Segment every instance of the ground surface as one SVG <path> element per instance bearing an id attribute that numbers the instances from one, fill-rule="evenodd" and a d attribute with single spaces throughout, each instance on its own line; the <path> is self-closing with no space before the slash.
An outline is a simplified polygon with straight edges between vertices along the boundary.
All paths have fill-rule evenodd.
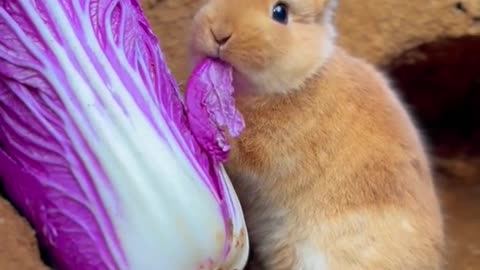
<path id="1" fill-rule="evenodd" d="M 449 248 L 448 257 L 448 270 L 480 270 L 480 164 L 468 158 L 459 162 L 458 159 L 442 161 L 443 166 L 438 179 L 439 193 L 445 211 L 446 227 Z M 188 32 L 188 23 L 199 0 L 143 0 L 149 17 L 155 31 L 159 36 L 170 67 L 181 84 L 187 76 L 185 61 L 185 52 L 184 41 Z M 18 216 L 11 206 L 0 198 L 0 270 L 41 270 L 46 269 L 41 262 L 33 233 L 24 220 Z M 428 39 L 434 38 L 432 33 L 443 31 L 459 35 L 464 31 L 475 32 L 478 26 L 473 25 L 469 28 L 462 26 L 468 23 L 469 18 L 463 17 L 459 19 L 454 16 L 466 16 L 463 11 L 453 9 L 457 1 L 443 0 L 436 1 L 430 0 L 426 8 L 432 12 L 421 11 L 425 14 L 433 14 L 439 12 L 445 12 L 445 16 L 436 15 L 440 23 L 432 23 L 431 28 L 427 29 L 421 27 L 421 21 L 429 20 L 424 16 L 420 18 L 417 25 L 413 19 L 401 19 L 415 26 L 410 29 L 417 28 L 420 34 L 413 34 L 417 39 L 422 37 L 423 32 L 428 32 Z M 405 30 L 393 40 L 385 32 L 377 31 L 362 31 L 366 33 L 378 32 L 380 36 L 371 43 L 379 48 L 371 50 L 364 45 L 360 46 L 356 49 L 357 54 L 376 52 L 369 57 L 380 62 L 383 54 L 388 56 L 384 46 L 379 45 L 378 40 L 385 40 L 388 44 L 387 48 L 400 43 L 411 44 L 416 42 L 404 34 L 415 30 Z M 383 16 L 388 13 L 383 10 L 377 11 L 377 7 L 385 3 L 395 8 L 409 10 L 409 14 L 415 12 L 414 4 L 405 4 L 405 1 L 393 0 L 372 0 L 368 1 L 372 15 L 364 14 L 369 19 L 376 14 Z M 359 27 L 364 25 L 361 17 L 355 18 L 348 17 L 352 26 Z M 362 29 L 351 28 L 347 22 L 340 26 L 344 29 L 354 29 L 358 38 L 363 39 L 358 32 Z M 467 8 L 477 9 L 472 5 L 473 1 L 464 1 Z M 357 43 L 346 38 L 342 41 L 347 45 Z M 396 32 L 401 30 L 394 27 L 396 23 L 386 25 Z M 356 12 L 354 7 L 343 8 L 351 13 Z M 372 21 L 371 27 L 378 26 Z M 344 2 L 352 2 L 356 0 L 344 0 Z M 381 21 L 387 21 L 391 18 L 386 18 Z"/>
<path id="2" fill-rule="evenodd" d="M 34 233 L 28 225 L 26 221 L 20 217 L 10 204 L 0 197 L 0 270 L 45 270 L 47 269 L 43 264 L 40 258 L 39 252 L 36 241 L 34 237 Z"/>
<path id="3" fill-rule="evenodd" d="M 480 270 L 480 185 L 476 184 L 471 184 L 461 181 L 456 182 L 464 184 L 451 184 L 458 179 L 445 178 L 446 183 L 440 183 L 440 198 L 444 207 L 446 224 L 446 232 L 448 244 L 447 262 L 448 264 L 447 270 Z M 473 180 L 479 179 L 480 174 L 476 174 L 476 179 L 468 179 Z"/>

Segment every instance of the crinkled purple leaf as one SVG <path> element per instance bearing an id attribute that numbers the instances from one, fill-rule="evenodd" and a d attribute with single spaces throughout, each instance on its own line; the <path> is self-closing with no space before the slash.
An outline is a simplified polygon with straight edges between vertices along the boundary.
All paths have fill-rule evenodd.
<path id="1" fill-rule="evenodd" d="M 207 58 L 200 63 L 195 69 L 187 85 L 185 101 L 188 109 L 188 118 L 192 131 L 200 144 L 212 157 L 221 162 L 225 162 L 228 157 L 230 147 L 225 133 L 225 129 L 229 132 L 232 137 L 238 137 L 245 126 L 243 118 L 236 108 L 233 96 L 232 75 L 232 68 L 228 64 L 213 59 Z"/>

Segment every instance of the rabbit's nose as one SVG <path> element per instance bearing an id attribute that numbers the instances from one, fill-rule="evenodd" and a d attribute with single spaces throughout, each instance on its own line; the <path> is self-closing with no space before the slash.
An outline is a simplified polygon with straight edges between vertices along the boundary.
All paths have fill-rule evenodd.
<path id="1" fill-rule="evenodd" d="M 225 45 L 229 40 L 231 38 L 232 34 L 230 31 L 225 31 L 219 30 L 215 31 L 214 29 L 211 29 L 211 32 L 214 39 L 219 46 Z"/>

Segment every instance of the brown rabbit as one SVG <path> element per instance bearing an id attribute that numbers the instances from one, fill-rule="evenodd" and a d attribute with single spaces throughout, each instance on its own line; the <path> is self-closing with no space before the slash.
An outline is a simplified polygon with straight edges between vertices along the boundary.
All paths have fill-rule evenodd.
<path id="1" fill-rule="evenodd" d="M 227 168 L 243 206 L 250 235 L 255 269 L 281 270 L 285 269 L 320 270 L 442 270 L 444 238 L 442 218 L 429 163 L 422 141 L 410 116 L 381 73 L 365 62 L 353 57 L 335 45 L 335 31 L 331 22 L 335 6 L 333 0 L 209 0 L 199 11 L 194 19 L 191 40 L 193 63 L 206 56 L 220 58 L 234 67 L 234 81 L 237 105 L 246 122 L 246 131 L 236 140 L 232 140 L 232 150 Z"/>

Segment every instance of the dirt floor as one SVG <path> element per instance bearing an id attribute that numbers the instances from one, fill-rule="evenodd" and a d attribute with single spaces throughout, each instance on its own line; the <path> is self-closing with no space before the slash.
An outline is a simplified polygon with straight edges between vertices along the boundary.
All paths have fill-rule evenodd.
<path id="1" fill-rule="evenodd" d="M 447 191 L 443 191 L 442 199 L 445 206 L 445 215 L 447 227 L 447 234 L 449 243 L 448 266 L 448 270 L 475 270 L 480 269 L 480 236 L 479 232 L 480 226 L 480 186 L 472 187 L 464 187 L 459 186 L 452 187 Z"/>
<path id="2" fill-rule="evenodd" d="M 457 163 L 458 168 L 448 171 L 438 172 L 437 181 L 440 198 L 443 206 L 448 247 L 447 258 L 448 270 L 480 270 L 480 186 L 479 182 L 480 178 L 480 162 L 468 161 L 459 165 L 458 160 Z M 474 173 L 462 176 L 458 171 L 465 172 L 472 170 L 475 165 Z M 465 166 L 471 167 L 473 168 L 464 168 Z"/>
<path id="3" fill-rule="evenodd" d="M 439 193 L 445 213 L 446 230 L 448 239 L 448 270 L 473 270 L 480 269 L 480 159 L 470 156 L 463 159 L 456 157 L 451 157 L 447 159 L 438 160 L 441 169 L 437 170 L 438 175 L 437 180 Z M 188 31 L 188 22 L 191 17 L 195 1 L 187 1 L 167 0 L 163 1 L 149 0 L 144 0 L 148 15 L 155 31 L 159 36 L 170 67 L 181 84 L 187 76 L 185 65 L 185 51 L 183 43 Z M 0 270 L 23 270 L 46 269 L 41 261 L 34 234 L 23 219 L 19 217 L 11 206 L 0 198 Z M 162 16 L 157 15 L 162 11 Z"/>

